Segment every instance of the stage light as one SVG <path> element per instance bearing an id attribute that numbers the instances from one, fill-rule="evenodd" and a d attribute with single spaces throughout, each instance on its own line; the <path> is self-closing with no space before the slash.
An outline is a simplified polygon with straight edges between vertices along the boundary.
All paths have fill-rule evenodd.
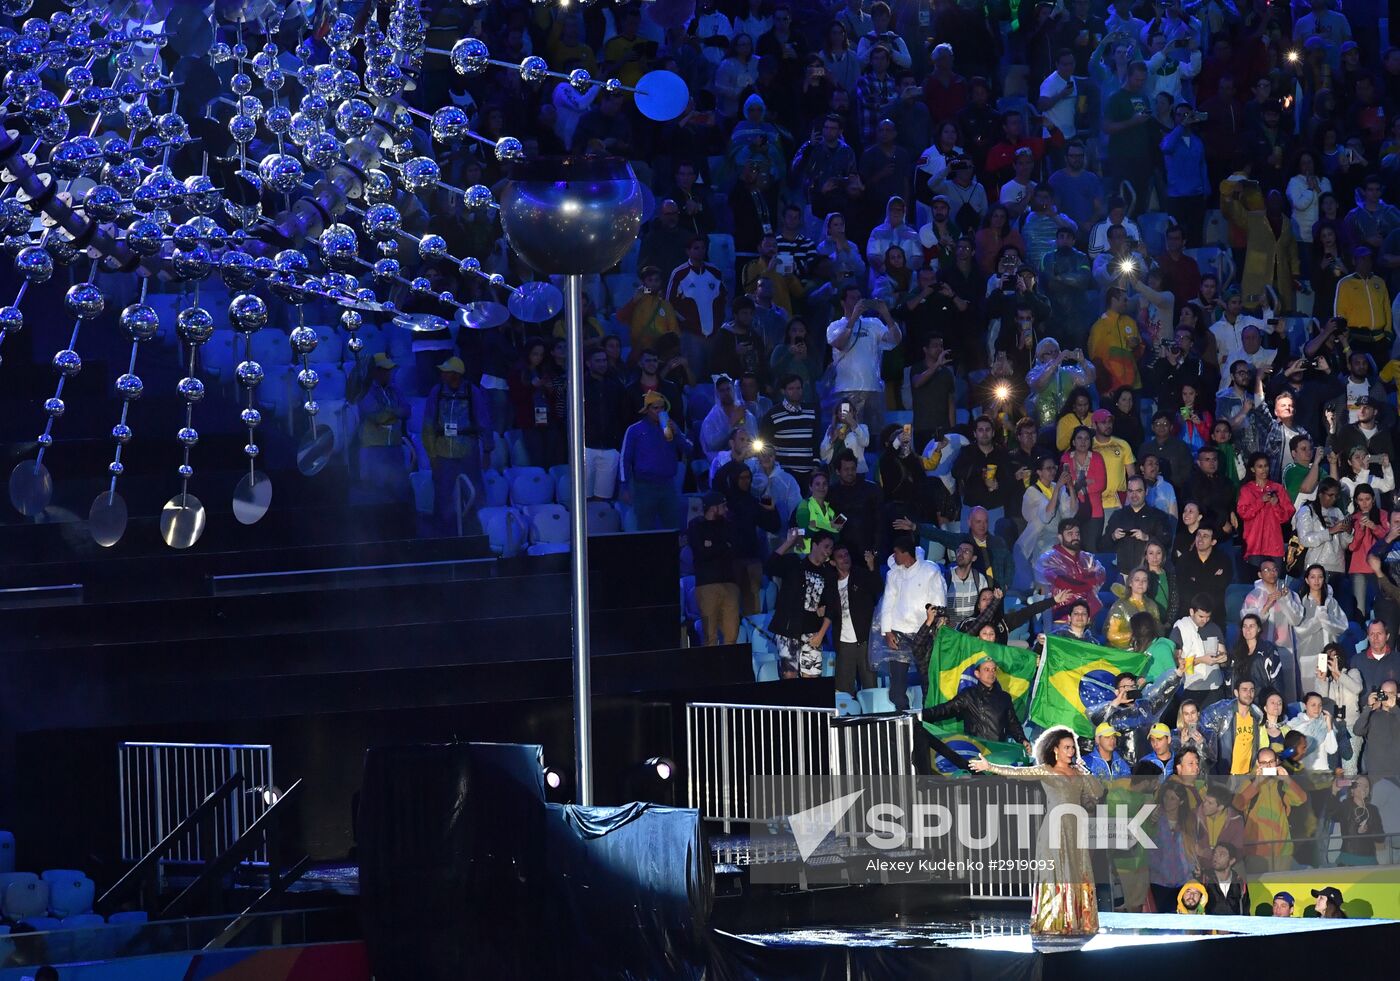
<path id="1" fill-rule="evenodd" d="M 664 781 L 670 780 L 674 774 L 675 769 L 674 764 L 669 758 L 663 757 L 653 757 L 646 761 L 645 766 L 653 770 L 657 778 Z"/>

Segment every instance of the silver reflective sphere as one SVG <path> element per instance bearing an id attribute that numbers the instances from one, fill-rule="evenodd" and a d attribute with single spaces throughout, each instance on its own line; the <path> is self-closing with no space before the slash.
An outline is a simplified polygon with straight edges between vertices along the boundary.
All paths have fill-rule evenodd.
<path id="1" fill-rule="evenodd" d="M 65 306 L 72 315 L 80 319 L 87 320 L 94 319 L 102 313 L 105 305 L 105 299 L 101 291 L 96 285 L 89 283 L 79 283 L 69 288 L 65 295 Z"/>
<path id="2" fill-rule="evenodd" d="M 128 425 L 122 424 L 118 424 L 112 428 L 111 435 L 112 439 L 118 443 L 123 445 L 129 442 L 134 434 Z M 118 470 L 113 473 L 119 473 L 122 471 Z"/>
<path id="3" fill-rule="evenodd" d="M 475 38 L 463 38 L 456 43 L 451 50 L 450 59 L 454 69 L 461 75 L 477 75 L 486 69 L 490 53 L 486 44 Z"/>
<path id="4" fill-rule="evenodd" d="M 155 308 L 145 304 L 132 304 L 123 309 L 119 317 L 119 325 L 133 341 L 146 341 L 154 338 L 159 328 L 159 318 Z"/>
<path id="5" fill-rule="evenodd" d="M 139 377 L 133 374 L 126 373 L 119 376 L 115 383 L 115 389 L 118 396 L 125 400 L 132 401 L 140 398 L 144 390 L 143 382 Z"/>
<path id="6" fill-rule="evenodd" d="M 401 172 L 404 183 L 413 193 L 420 193 L 433 187 L 440 178 L 440 169 L 436 161 L 426 156 L 413 157 L 404 164 Z"/>
<path id="7" fill-rule="evenodd" d="M 289 341 L 294 352 L 299 355 L 304 355 L 313 352 L 319 343 L 319 339 L 314 329 L 306 326 L 299 326 L 292 331 L 289 337 Z"/>
<path id="8" fill-rule="evenodd" d="M 7 305 L 0 308 L 0 332 L 12 333 L 22 330 L 24 325 L 23 313 L 17 306 Z"/>
<path id="9" fill-rule="evenodd" d="M 246 388 L 255 388 L 264 381 L 265 373 L 260 363 L 253 361 L 244 361 L 237 365 L 235 371 L 238 382 Z M 256 425 L 256 422 L 250 424 L 245 416 L 245 424 Z"/>
<path id="10" fill-rule="evenodd" d="M 71 378 L 79 374 L 82 368 L 82 361 L 77 352 L 70 349 L 65 349 L 56 353 L 52 360 L 52 366 L 62 375 L 67 378 Z"/>
<path id="11" fill-rule="evenodd" d="M 636 240 L 641 224 L 643 201 L 641 188 L 629 165 L 620 159 L 589 159 L 541 160 L 518 166 L 502 197 L 500 217 L 510 245 L 537 271 L 553 274 L 597 274 L 617 263 Z"/>
<path id="12" fill-rule="evenodd" d="M 336 223 L 327 227 L 320 237 L 319 242 L 320 255 L 324 263 L 332 269 L 349 269 L 355 267 L 358 250 L 357 236 L 353 227 L 342 223 Z"/>
<path id="13" fill-rule="evenodd" d="M 308 392 L 315 388 L 319 383 L 319 374 L 313 369 L 306 368 L 299 371 L 297 377 L 297 382 L 300 387 Z"/>
<path id="14" fill-rule="evenodd" d="M 426 261 L 443 257 L 447 251 L 447 245 L 442 236 L 430 233 L 422 236 L 418 243 L 418 252 L 421 259 Z"/>
<path id="15" fill-rule="evenodd" d="M 44 249 L 38 246 L 29 246 L 22 249 L 15 255 L 14 264 L 16 272 L 28 282 L 36 284 L 46 282 L 52 275 L 54 266 L 52 256 Z"/>
<path id="16" fill-rule="evenodd" d="M 385 241 L 393 239 L 401 227 L 401 219 L 398 209 L 388 203 L 380 203 L 371 206 L 365 213 L 363 221 L 365 231 L 373 239 L 377 241 Z"/>
<path id="17" fill-rule="evenodd" d="M 240 294 L 231 300 L 229 306 L 229 319 L 234 330 L 240 333 L 250 334 L 265 326 L 268 318 L 266 303 L 255 294 Z"/>
<path id="18" fill-rule="evenodd" d="M 177 439 L 182 445 L 191 446 L 196 445 L 199 439 L 199 435 L 197 431 L 190 427 L 182 427 L 177 433 Z"/>
<path id="19" fill-rule="evenodd" d="M 280 193 L 289 194 L 297 188 L 303 176 L 301 163 L 294 157 L 280 153 L 273 153 L 264 157 L 259 165 L 259 174 L 262 179 Z"/>
<path id="20" fill-rule="evenodd" d="M 205 389 L 201 380 L 190 375 L 181 379 L 177 384 L 177 393 L 188 402 L 192 403 L 200 401 L 204 397 Z"/>
<path id="21" fill-rule="evenodd" d="M 127 227 L 126 243 L 131 250 L 142 256 L 152 256 L 160 252 L 163 242 L 163 234 L 160 225 L 148 219 L 139 219 Z"/>
<path id="22" fill-rule="evenodd" d="M 579 68 L 570 72 L 568 78 L 569 83 L 575 90 L 581 94 L 586 94 L 593 84 L 590 73 L 585 69 Z"/>
<path id="23" fill-rule="evenodd" d="M 474 211 L 480 211 L 491 207 L 496 203 L 495 198 L 490 188 L 484 185 L 478 184 L 467 188 L 464 194 L 464 204 L 467 209 Z"/>
<path id="24" fill-rule="evenodd" d="M 437 110 L 433 115 L 431 123 L 431 133 L 434 139 L 440 142 L 448 142 L 460 138 L 465 132 L 469 124 L 469 118 L 463 110 L 455 106 L 446 106 Z"/>
<path id="25" fill-rule="evenodd" d="M 529 56 L 521 61 L 519 70 L 522 80 L 529 82 L 537 82 L 542 81 L 548 76 L 549 70 L 548 64 L 544 58 L 537 56 Z"/>
<path id="26" fill-rule="evenodd" d="M 215 328 L 213 317 L 208 311 L 200 307 L 191 307 L 180 310 L 177 316 L 177 331 L 180 337 L 188 343 L 196 346 L 204 344 L 211 338 Z"/>
<path id="27" fill-rule="evenodd" d="M 241 421 L 250 429 L 256 429 L 261 423 L 262 419 L 261 414 L 258 410 L 249 408 L 241 411 L 240 416 Z"/>
<path id="28" fill-rule="evenodd" d="M 53 418 L 57 418 L 62 416 L 66 408 L 65 404 L 61 398 L 55 397 L 51 397 L 45 401 L 43 408 L 46 414 Z"/>
<path id="29" fill-rule="evenodd" d="M 524 152 L 523 145 L 519 139 L 508 136 L 503 136 L 496 141 L 494 153 L 498 161 L 502 163 L 510 163 L 524 160 Z"/>

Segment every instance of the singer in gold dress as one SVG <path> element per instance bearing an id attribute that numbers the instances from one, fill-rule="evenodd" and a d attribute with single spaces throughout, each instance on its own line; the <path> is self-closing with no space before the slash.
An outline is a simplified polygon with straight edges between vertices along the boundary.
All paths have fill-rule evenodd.
<path id="1" fill-rule="evenodd" d="M 1037 838 L 1036 860 L 1046 863 L 1038 869 L 1032 902 L 1031 933 L 1035 935 L 1065 937 L 1089 937 L 1098 932 L 1097 906 L 1090 851 L 1079 843 L 1082 821 L 1072 816 L 1058 821 L 1041 820 Z M 1079 804 L 1089 815 L 1105 792 L 1102 784 L 1088 772 L 1079 757 L 1077 741 L 1069 727 L 1055 726 L 1045 731 L 1037 740 L 1033 752 L 1034 766 L 1018 767 L 993 764 L 979 756 L 970 762 L 970 769 L 1011 779 L 1039 781 L 1043 787 L 1047 817 L 1060 804 Z M 1049 841 L 1053 828 L 1058 834 L 1058 842 Z"/>

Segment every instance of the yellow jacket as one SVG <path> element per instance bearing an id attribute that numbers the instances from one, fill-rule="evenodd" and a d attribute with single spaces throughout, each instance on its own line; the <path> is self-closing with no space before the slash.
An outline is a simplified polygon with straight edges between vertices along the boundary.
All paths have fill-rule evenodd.
<path id="1" fill-rule="evenodd" d="M 1364 280 L 1354 273 L 1344 277 L 1338 282 L 1334 307 L 1335 315 L 1345 318 L 1350 329 L 1375 334 L 1393 334 L 1391 314 L 1391 299 L 1384 282 L 1379 276 L 1374 275 Z"/>
<path id="2" fill-rule="evenodd" d="M 1058 420 L 1056 424 L 1056 448 L 1062 452 L 1068 450 L 1074 430 L 1082 426 L 1093 429 L 1089 415 L 1081 419 L 1072 412 L 1066 411 Z"/>

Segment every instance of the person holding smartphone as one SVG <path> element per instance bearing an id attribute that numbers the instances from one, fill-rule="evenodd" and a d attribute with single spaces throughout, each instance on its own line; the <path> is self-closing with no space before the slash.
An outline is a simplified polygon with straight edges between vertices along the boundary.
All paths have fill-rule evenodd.
<path id="1" fill-rule="evenodd" d="M 1276 752 L 1270 748 L 1262 748 L 1258 752 L 1251 779 L 1235 794 L 1234 806 L 1245 818 L 1245 849 L 1244 860 L 1246 872 L 1253 875 L 1290 870 L 1293 866 L 1293 846 L 1289 829 L 1289 817 L 1292 811 L 1307 802 L 1307 795 L 1280 764 Z"/>

